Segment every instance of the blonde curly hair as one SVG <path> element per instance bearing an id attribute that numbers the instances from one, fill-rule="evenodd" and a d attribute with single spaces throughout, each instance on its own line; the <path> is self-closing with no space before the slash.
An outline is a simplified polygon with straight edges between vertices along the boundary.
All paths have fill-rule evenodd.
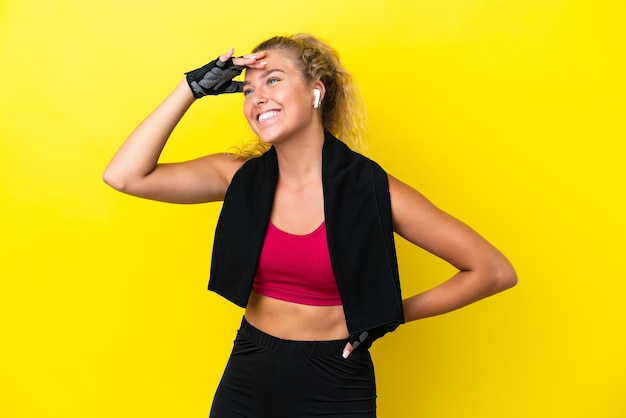
<path id="1" fill-rule="evenodd" d="M 340 62 L 339 53 L 321 39 L 309 34 L 300 33 L 289 36 L 276 36 L 262 42 L 254 48 L 252 52 L 271 50 L 280 50 L 289 53 L 297 63 L 304 77 L 307 82 L 321 81 L 325 87 L 325 94 L 322 106 L 322 122 L 325 129 L 348 145 L 352 149 L 358 152 L 365 153 L 367 149 L 366 135 L 367 131 L 367 115 L 364 101 L 357 84 L 353 77 Z M 259 155 L 269 149 L 268 145 L 263 143 L 257 138 L 256 142 L 247 144 L 237 148 L 237 154 L 247 156 Z"/>

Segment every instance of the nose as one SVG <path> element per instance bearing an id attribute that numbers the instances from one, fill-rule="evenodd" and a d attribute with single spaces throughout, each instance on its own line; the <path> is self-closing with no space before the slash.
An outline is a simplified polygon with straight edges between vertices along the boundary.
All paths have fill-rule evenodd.
<path id="1" fill-rule="evenodd" d="M 267 101 L 266 97 L 258 91 L 256 91 L 254 95 L 255 96 L 253 100 L 254 105 L 256 106 L 260 106 L 266 103 Z"/>

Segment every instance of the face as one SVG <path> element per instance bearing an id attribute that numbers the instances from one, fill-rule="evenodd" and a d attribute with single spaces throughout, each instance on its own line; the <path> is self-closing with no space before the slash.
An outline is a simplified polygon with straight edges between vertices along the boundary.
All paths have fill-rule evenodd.
<path id="1" fill-rule="evenodd" d="M 244 100 L 244 112 L 250 126 L 263 142 L 275 144 L 305 134 L 317 124 L 321 124 L 313 107 L 313 83 L 307 83 L 293 61 L 287 53 L 277 50 L 269 50 L 264 60 L 268 64 L 262 69 L 247 69 L 243 88 Z"/>

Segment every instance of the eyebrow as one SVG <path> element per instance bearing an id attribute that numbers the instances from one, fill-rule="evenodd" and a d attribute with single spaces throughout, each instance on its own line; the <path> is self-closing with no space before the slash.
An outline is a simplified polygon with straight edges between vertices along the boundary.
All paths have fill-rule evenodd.
<path id="1" fill-rule="evenodd" d="M 261 74 L 258 78 L 258 79 L 262 79 L 274 72 L 280 72 L 284 73 L 284 71 L 280 69 L 269 69 Z M 244 86 L 250 84 L 250 82 L 246 80 L 243 83 Z"/>

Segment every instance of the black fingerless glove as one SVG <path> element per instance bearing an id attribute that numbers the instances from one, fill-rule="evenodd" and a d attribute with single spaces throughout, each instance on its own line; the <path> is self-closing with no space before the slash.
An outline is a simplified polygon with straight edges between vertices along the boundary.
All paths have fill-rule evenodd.
<path id="1" fill-rule="evenodd" d="M 232 58 L 224 62 L 217 59 L 202 67 L 186 73 L 186 79 L 196 99 L 208 95 L 216 95 L 226 93 L 231 93 L 242 92 L 243 83 L 231 80 L 236 76 L 240 75 L 245 67 L 234 65 Z"/>
<path id="2" fill-rule="evenodd" d="M 354 333 L 349 336 L 348 341 L 354 349 L 361 347 L 368 349 L 372 346 L 373 342 L 380 338 L 397 327 L 397 325 L 393 326 L 382 326 L 371 329 L 358 333 Z"/>

